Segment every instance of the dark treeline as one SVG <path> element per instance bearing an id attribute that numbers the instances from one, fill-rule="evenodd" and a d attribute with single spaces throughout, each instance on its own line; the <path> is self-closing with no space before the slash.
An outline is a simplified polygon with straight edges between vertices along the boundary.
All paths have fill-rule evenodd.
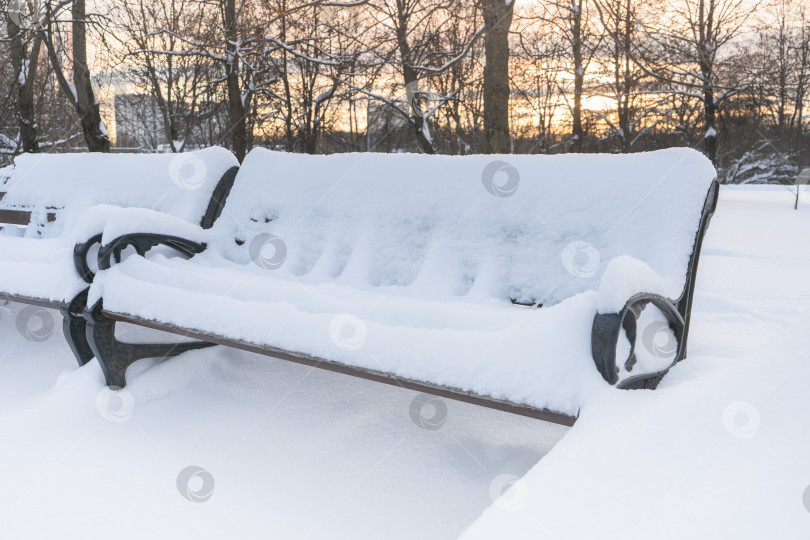
<path id="1" fill-rule="evenodd" d="M 298 152 L 397 151 L 456 154 L 482 153 L 636 152 L 672 146 L 692 146 L 712 158 L 725 182 L 792 182 L 798 171 L 810 165 L 810 145 L 805 100 L 810 79 L 810 5 L 804 0 L 611 0 L 330 0 L 0 0 L 5 14 L 0 51 L 0 150 L 6 161 L 19 152 L 94 150 L 180 151 L 213 144 L 228 146 L 240 157 L 256 145 Z"/>

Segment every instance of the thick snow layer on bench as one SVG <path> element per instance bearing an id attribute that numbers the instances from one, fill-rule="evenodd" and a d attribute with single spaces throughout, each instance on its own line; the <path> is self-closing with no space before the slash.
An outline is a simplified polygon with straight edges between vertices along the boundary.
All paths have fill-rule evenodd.
<path id="1" fill-rule="evenodd" d="M 215 225 L 227 259 L 249 264 L 255 239 L 275 235 L 286 250 L 286 259 L 276 273 L 358 286 L 396 286 L 422 291 L 428 297 L 443 293 L 508 299 L 552 305 L 586 290 L 597 290 L 609 261 L 626 254 L 642 261 L 663 278 L 667 297 L 677 298 L 682 290 L 707 191 L 716 173 L 702 154 L 685 148 L 625 156 L 599 155 L 525 156 L 446 156 L 351 154 L 306 156 L 256 149 L 247 157 L 226 205 L 225 217 Z"/>
<path id="2" fill-rule="evenodd" d="M 39 230 L 45 236 L 57 236 L 74 224 L 92 205 L 105 204 L 127 207 L 141 207 L 162 211 L 198 224 L 202 218 L 215 187 L 225 172 L 238 163 L 234 156 L 224 148 L 214 147 L 198 151 L 180 154 L 24 154 L 17 157 L 12 175 L 3 188 L 7 193 L 0 203 L 1 208 L 26 207 L 42 213 L 45 208 L 57 208 L 58 221 Z"/>
<path id="3" fill-rule="evenodd" d="M 432 300 L 410 297 L 395 287 L 359 288 L 333 283 L 314 283 L 274 277 L 265 271 L 237 268 L 210 252 L 189 261 L 158 256 L 147 259 L 134 256 L 98 275 L 91 290 L 90 304 L 102 296 L 105 309 L 262 345 L 284 349 L 353 366 L 390 373 L 576 416 L 585 394 L 606 384 L 594 367 L 590 347 L 591 327 L 596 310 L 597 292 L 588 291 L 550 308 L 539 309 L 495 301 L 474 302 L 467 298 Z"/>
<path id="4" fill-rule="evenodd" d="M 37 241 L 18 237 L 0 236 L 0 293 L 10 294 L 51 301 L 60 301 L 69 295 L 80 291 L 83 283 L 76 272 L 72 258 L 72 247 L 57 239 L 48 239 Z"/>
<path id="5" fill-rule="evenodd" d="M 619 256 L 610 261 L 605 271 L 599 287 L 598 309 L 599 313 L 619 313 L 631 297 L 641 293 L 655 294 L 666 296 L 666 284 L 661 276 L 659 275 L 643 262 L 628 256 Z"/>
<path id="6" fill-rule="evenodd" d="M 120 208 L 110 215 L 103 228 L 102 244 L 106 245 L 118 238 L 131 233 L 167 235 L 177 237 L 194 242 L 204 243 L 208 240 L 210 231 L 202 228 L 198 225 L 163 212 L 142 208 Z"/>
<path id="7" fill-rule="evenodd" d="M 592 363 L 591 330 L 597 307 L 624 305 L 616 293 L 654 292 L 675 299 L 681 294 L 708 189 L 716 173 L 706 159 L 691 150 L 678 149 L 630 156 L 508 156 L 508 164 L 497 164 L 512 184 L 484 184 L 493 159 L 481 155 L 462 158 L 363 154 L 312 157 L 254 150 L 243 164 L 221 218 L 210 233 L 209 250 L 191 260 L 133 257 L 98 276 L 91 290 L 90 305 L 101 297 L 107 310 L 267 346 L 576 416 L 588 392 L 605 385 Z M 508 299 L 544 304 L 543 309 L 512 305 Z M 600 291 L 602 277 L 611 262 L 608 278 Z"/>

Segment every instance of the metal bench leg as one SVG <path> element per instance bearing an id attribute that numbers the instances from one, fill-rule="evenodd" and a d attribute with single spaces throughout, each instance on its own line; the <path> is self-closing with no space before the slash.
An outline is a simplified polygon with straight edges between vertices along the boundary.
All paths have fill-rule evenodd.
<path id="1" fill-rule="evenodd" d="M 145 358 L 163 358 L 176 356 L 188 351 L 214 346 L 216 344 L 201 342 L 166 344 L 132 344 L 119 341 L 115 338 L 115 329 L 116 321 L 105 316 L 102 312 L 102 303 L 100 299 L 96 304 L 84 312 L 84 317 L 86 321 L 86 339 L 99 362 L 108 387 L 123 388 L 126 384 L 125 374 L 128 367 L 138 360 Z"/>
<path id="2" fill-rule="evenodd" d="M 71 300 L 64 300 L 59 308 L 63 318 L 63 333 L 79 365 L 83 366 L 93 358 L 94 354 L 86 338 L 86 322 L 83 316 L 90 288 L 86 288 Z"/>

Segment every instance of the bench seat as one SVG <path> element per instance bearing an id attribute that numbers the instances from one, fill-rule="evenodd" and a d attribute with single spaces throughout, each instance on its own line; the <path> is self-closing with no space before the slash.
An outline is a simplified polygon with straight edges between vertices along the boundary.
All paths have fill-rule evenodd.
<path id="1" fill-rule="evenodd" d="M 103 296 L 105 310 L 146 320 L 162 321 L 210 336 L 217 336 L 287 351 L 363 369 L 391 373 L 399 377 L 427 382 L 576 416 L 586 391 L 606 384 L 593 365 L 590 343 L 591 328 L 597 305 L 597 293 L 591 290 L 551 307 L 540 309 L 499 302 L 481 303 L 458 298 L 421 298 L 403 294 L 395 286 L 368 290 L 332 283 L 315 283 L 251 272 L 222 260 L 202 261 L 191 262 L 177 258 L 130 258 L 100 275 L 88 303 Z"/>
<path id="2" fill-rule="evenodd" d="M 198 253 L 189 260 L 161 255 L 129 257 L 113 265 L 112 256 L 133 245 L 143 251 L 170 238 L 111 223 L 102 240 L 100 268 L 88 296 L 88 334 L 110 385 L 123 387 L 126 367 L 147 353 L 114 341 L 114 321 L 129 322 L 451 397 L 500 405 L 573 419 L 589 396 L 608 385 L 643 373 L 659 376 L 685 353 L 686 332 L 699 243 L 714 207 L 717 186 L 713 167 L 696 151 L 677 149 L 630 156 L 504 156 L 502 161 L 486 156 L 459 157 L 368 155 L 301 156 L 256 149 L 244 161 L 221 218 L 211 230 L 192 234 Z M 647 354 L 632 342 L 649 324 L 679 343 L 670 355 Z M 634 356 L 635 372 L 622 361 L 614 371 L 593 367 L 601 345 L 614 348 L 612 355 Z M 666 318 L 646 310 L 650 304 L 664 311 Z M 644 328 L 628 324 L 630 311 Z M 608 340 L 597 345 L 595 336 Z"/>

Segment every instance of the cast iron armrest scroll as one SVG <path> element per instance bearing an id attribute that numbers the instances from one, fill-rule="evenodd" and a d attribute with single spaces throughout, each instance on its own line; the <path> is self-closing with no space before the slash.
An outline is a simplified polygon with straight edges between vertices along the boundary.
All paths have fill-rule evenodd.
<path id="1" fill-rule="evenodd" d="M 80 242 L 75 245 L 73 253 L 74 265 L 78 273 L 86 283 L 91 284 L 95 275 L 95 274 L 90 267 L 87 258 L 92 247 L 97 244 L 100 245 L 102 238 L 102 234 L 96 234 L 90 238 L 87 242 L 82 243 Z"/>
<path id="2" fill-rule="evenodd" d="M 648 381 L 655 385 L 671 367 L 682 359 L 684 354 L 685 322 L 675 305 L 668 299 L 657 294 L 641 293 L 631 297 L 619 313 L 597 313 L 594 318 L 592 330 L 592 354 L 598 371 L 609 384 L 614 385 L 619 381 L 619 368 L 616 361 L 617 345 L 623 329 L 630 343 L 630 352 L 625 363 L 625 369 L 631 373 L 636 361 L 635 353 L 638 340 L 637 318 L 648 304 L 653 304 L 665 317 L 677 340 L 677 349 L 671 363 L 665 369 L 650 373 L 641 373 L 625 378 L 617 387 L 622 388 L 642 388 L 647 386 Z"/>
<path id="3" fill-rule="evenodd" d="M 115 239 L 106 245 L 101 246 L 98 256 L 99 270 L 105 270 L 111 268 L 113 256 L 116 262 L 120 262 L 122 251 L 128 247 L 133 247 L 140 256 L 144 256 L 152 247 L 163 245 L 171 248 L 182 254 L 190 257 L 206 250 L 206 244 L 174 236 L 154 233 L 135 233 L 121 236 Z"/>

